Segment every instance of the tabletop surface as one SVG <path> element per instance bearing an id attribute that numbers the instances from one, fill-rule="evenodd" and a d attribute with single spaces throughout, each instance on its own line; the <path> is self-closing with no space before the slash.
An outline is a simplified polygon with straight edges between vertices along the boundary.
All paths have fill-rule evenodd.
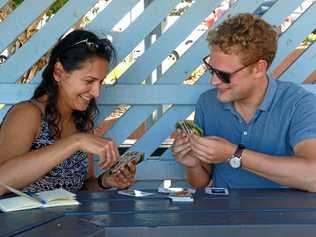
<path id="1" fill-rule="evenodd" d="M 157 193 L 147 197 L 132 197 L 120 195 L 115 191 L 108 191 L 95 193 L 83 192 L 78 192 L 78 199 L 82 205 L 77 206 L 59 207 L 36 209 L 6 213 L 0 213 L 0 236 L 134 236 L 168 236 L 181 234 L 181 237 L 190 236 L 285 236 L 315 236 L 316 230 L 316 194 L 286 189 L 235 189 L 227 196 L 208 195 L 201 190 L 194 194 L 194 203 L 173 202 L 164 194 Z"/>

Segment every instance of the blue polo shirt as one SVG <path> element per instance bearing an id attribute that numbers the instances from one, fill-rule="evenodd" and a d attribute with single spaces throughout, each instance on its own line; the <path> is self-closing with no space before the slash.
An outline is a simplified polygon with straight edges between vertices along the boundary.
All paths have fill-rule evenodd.
<path id="1" fill-rule="evenodd" d="M 201 95 L 196 106 L 195 117 L 195 123 L 202 128 L 206 136 L 216 136 L 224 138 L 234 144 L 244 144 L 247 149 L 266 154 L 278 156 L 293 156 L 295 145 L 305 139 L 316 138 L 316 96 L 298 85 L 290 82 L 269 80 L 267 91 L 261 104 L 255 112 L 250 122 L 246 123 L 235 109 L 232 103 L 222 103 L 217 98 L 217 89 L 211 89 Z M 219 187 L 236 188 L 279 188 L 283 186 L 243 169 L 237 169 L 231 168 L 229 164 L 226 162 L 214 165 L 212 178 L 215 186 Z"/>

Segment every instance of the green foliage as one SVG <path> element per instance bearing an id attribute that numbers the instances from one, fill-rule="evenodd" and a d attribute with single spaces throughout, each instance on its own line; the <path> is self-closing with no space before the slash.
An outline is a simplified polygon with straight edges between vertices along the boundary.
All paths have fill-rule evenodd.
<path id="1" fill-rule="evenodd" d="M 69 1 L 67 0 L 60 0 L 56 1 L 49 9 L 48 14 L 50 16 L 54 14 L 63 6 Z"/>
<path id="2" fill-rule="evenodd" d="M 304 39 L 303 44 L 303 45 L 307 46 L 315 42 L 316 40 L 316 33 L 312 33 L 310 34 Z"/>
<path id="3" fill-rule="evenodd" d="M 67 0 L 59 0 L 55 1 L 49 9 L 47 13 L 47 14 L 49 17 L 54 14 L 64 5 L 69 1 Z M 24 0 L 12 0 L 13 6 L 14 9 L 18 7 L 23 1 Z"/>
<path id="4" fill-rule="evenodd" d="M 14 0 L 12 1 L 14 9 L 24 1 L 22 0 Z"/>

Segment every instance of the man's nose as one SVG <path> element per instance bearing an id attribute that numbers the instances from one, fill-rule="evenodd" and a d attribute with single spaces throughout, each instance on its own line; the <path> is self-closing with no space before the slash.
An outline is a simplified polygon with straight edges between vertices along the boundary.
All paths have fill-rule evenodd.
<path id="1" fill-rule="evenodd" d="M 216 86 L 222 83 L 221 79 L 215 74 L 217 73 L 215 73 L 211 75 L 210 82 L 211 85 Z"/>

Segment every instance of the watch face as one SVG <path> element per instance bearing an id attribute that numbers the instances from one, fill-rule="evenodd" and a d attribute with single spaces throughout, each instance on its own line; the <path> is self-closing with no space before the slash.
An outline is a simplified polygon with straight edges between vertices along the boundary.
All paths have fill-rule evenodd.
<path id="1" fill-rule="evenodd" d="M 241 165 L 241 159 L 237 157 L 232 157 L 229 161 L 230 164 L 232 168 L 239 168 Z"/>

